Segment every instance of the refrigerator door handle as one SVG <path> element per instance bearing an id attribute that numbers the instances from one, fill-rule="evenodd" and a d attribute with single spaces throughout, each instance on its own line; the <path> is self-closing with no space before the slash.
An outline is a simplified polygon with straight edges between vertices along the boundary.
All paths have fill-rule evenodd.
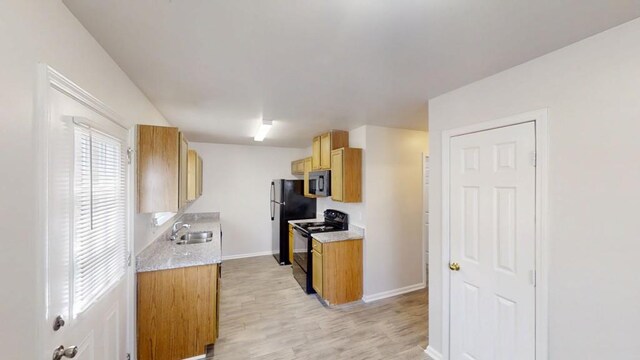
<path id="1" fill-rule="evenodd" d="M 275 183 L 273 182 L 271 182 L 270 197 L 271 202 L 275 201 Z"/>
<path id="2" fill-rule="evenodd" d="M 272 222 L 274 220 L 275 212 L 275 183 L 273 182 L 271 182 L 270 197 L 270 209 L 271 213 L 270 213 Z"/>
<path id="3" fill-rule="evenodd" d="M 270 201 L 271 218 L 272 222 L 275 218 L 275 203 L 272 201 L 271 203 Z"/>

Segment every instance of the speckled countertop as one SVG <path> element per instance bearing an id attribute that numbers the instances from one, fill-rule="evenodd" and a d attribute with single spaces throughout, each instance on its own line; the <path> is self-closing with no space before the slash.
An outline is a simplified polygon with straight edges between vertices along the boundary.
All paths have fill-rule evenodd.
<path id="1" fill-rule="evenodd" d="M 336 242 L 340 241 L 355 240 L 364 239 L 364 229 L 354 225 L 350 224 L 348 231 L 342 231 L 319 233 L 315 233 L 311 234 L 312 238 L 322 243 Z"/>
<path id="2" fill-rule="evenodd" d="M 179 220 L 192 225 L 188 232 L 213 231 L 213 240 L 207 243 L 195 244 L 179 245 L 172 241 L 168 240 L 171 229 L 162 235 L 146 248 L 136 257 L 136 264 L 137 272 L 143 272 L 163 270 L 194 266 L 216 264 L 221 263 L 221 245 L 219 213 L 197 213 L 193 214 L 184 214 Z"/>

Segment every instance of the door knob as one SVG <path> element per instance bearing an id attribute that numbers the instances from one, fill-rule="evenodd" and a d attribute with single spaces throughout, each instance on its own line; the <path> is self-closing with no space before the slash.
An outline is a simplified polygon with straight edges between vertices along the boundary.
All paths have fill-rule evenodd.
<path id="1" fill-rule="evenodd" d="M 459 271 L 460 269 L 460 265 L 458 263 L 454 262 L 452 263 L 450 263 L 449 266 L 450 270 L 455 271 Z"/>
<path id="2" fill-rule="evenodd" d="M 78 349 L 76 346 L 71 346 L 67 348 L 66 348 L 62 345 L 59 346 L 59 347 L 54 350 L 52 359 L 55 360 L 60 360 L 64 357 L 65 358 L 73 358 L 77 355 Z"/>

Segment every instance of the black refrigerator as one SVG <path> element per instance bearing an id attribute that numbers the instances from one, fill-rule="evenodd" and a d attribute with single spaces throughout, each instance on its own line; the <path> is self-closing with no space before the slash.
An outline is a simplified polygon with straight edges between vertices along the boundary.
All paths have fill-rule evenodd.
<path id="1" fill-rule="evenodd" d="M 271 182 L 270 205 L 270 210 L 272 226 L 272 244 L 273 256 L 280 265 L 288 265 L 292 263 L 289 260 L 289 241 L 288 220 L 316 218 L 316 199 L 304 197 L 303 188 L 303 180 L 292 180 L 278 179 Z"/>

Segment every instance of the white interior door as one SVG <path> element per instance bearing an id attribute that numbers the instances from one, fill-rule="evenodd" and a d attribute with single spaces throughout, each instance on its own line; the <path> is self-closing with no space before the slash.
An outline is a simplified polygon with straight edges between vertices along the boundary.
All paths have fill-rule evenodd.
<path id="1" fill-rule="evenodd" d="M 452 360 L 527 360 L 535 358 L 535 140 L 535 124 L 531 122 L 454 137 L 450 144 L 450 271 L 451 276 L 450 305 L 450 352 Z"/>
<path id="2" fill-rule="evenodd" d="M 92 262 L 103 262 L 113 254 L 113 249 L 106 247 L 106 240 L 113 235 L 108 233 L 98 233 L 87 236 L 91 241 L 85 242 L 92 254 L 102 254 L 92 258 L 79 253 L 74 241 L 81 230 L 76 225 L 79 217 L 87 215 L 77 201 L 80 192 L 88 189 L 80 190 L 77 182 L 79 134 L 74 119 L 81 118 L 115 136 L 126 137 L 126 131 L 84 104 L 51 86 L 48 90 L 49 115 L 47 127 L 48 151 L 47 157 L 46 238 L 43 244 L 46 263 L 41 264 L 46 294 L 44 316 L 39 326 L 42 338 L 40 359 L 53 359 L 54 350 L 60 346 L 70 350 L 75 345 L 78 351 L 73 359 L 90 360 L 126 360 L 127 310 L 126 259 L 116 259 L 113 266 L 97 276 L 90 277 L 86 273 Z M 124 243 L 128 248 L 126 223 L 127 209 L 111 213 L 112 204 L 105 200 L 114 189 L 127 192 L 126 183 L 107 178 L 101 183 L 94 179 L 91 185 L 95 191 L 89 201 L 98 206 L 102 200 L 104 207 L 97 213 L 92 215 L 92 230 L 95 224 L 121 220 L 126 227 L 117 231 L 118 236 L 125 236 Z M 115 152 L 98 154 L 100 149 L 90 148 L 92 162 L 99 163 L 104 168 L 91 173 L 97 177 L 115 171 L 109 167 L 114 161 L 107 163 L 100 160 L 111 156 L 118 159 L 122 154 L 114 144 Z M 64 321 L 64 325 L 55 331 L 53 325 L 59 315 Z M 118 174 L 127 171 L 126 160 Z M 116 218 L 106 218 L 104 214 L 115 214 Z M 96 292 L 100 285 L 104 285 L 102 292 Z M 90 294 L 103 294 L 92 299 Z M 117 272 L 120 276 L 109 276 Z M 84 258 L 84 265 L 78 262 Z M 107 136 L 106 141 L 113 140 Z"/>

